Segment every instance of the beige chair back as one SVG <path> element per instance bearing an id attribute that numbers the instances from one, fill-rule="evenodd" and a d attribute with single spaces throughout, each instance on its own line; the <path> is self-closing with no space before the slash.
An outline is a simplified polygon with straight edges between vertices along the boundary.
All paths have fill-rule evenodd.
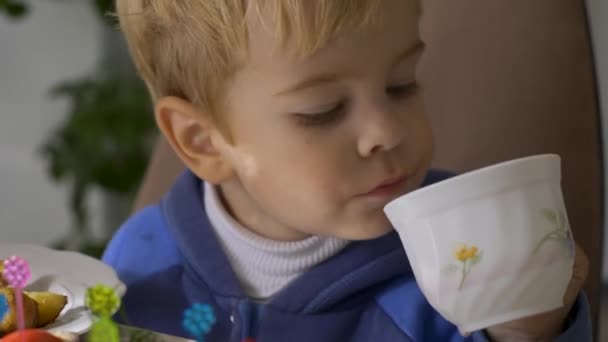
<path id="1" fill-rule="evenodd" d="M 575 237 L 590 257 L 591 271 L 586 287 L 591 304 L 594 318 L 597 319 L 600 291 L 602 250 L 602 215 L 601 204 L 602 190 L 600 134 L 594 75 L 583 0 L 471 0 L 465 1 L 423 0 L 422 38 L 428 46 L 418 71 L 436 134 L 436 166 L 462 172 L 508 159 L 540 153 L 557 153 L 563 157 L 563 184 L 569 216 Z"/>

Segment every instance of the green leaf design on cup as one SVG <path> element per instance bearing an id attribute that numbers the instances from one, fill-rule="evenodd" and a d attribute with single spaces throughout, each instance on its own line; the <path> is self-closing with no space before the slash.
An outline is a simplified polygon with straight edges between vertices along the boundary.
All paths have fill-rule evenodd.
<path id="1" fill-rule="evenodd" d="M 574 250 L 575 252 L 574 241 L 568 227 L 565 213 L 561 211 L 544 208 L 541 211 L 542 216 L 553 226 L 552 230 L 546 233 L 536 245 L 533 251 L 534 255 L 538 253 L 541 248 L 547 243 L 551 241 L 560 242 L 568 251 L 570 256 L 574 258 Z"/>

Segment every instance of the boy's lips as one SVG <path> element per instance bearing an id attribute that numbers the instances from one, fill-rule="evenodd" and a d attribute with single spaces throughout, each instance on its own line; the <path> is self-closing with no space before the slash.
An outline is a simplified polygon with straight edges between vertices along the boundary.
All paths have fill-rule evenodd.
<path id="1" fill-rule="evenodd" d="M 402 192 L 410 177 L 407 175 L 399 175 L 401 176 L 391 177 L 386 179 L 376 186 L 376 187 L 365 193 L 360 194 L 359 196 L 370 197 L 383 198 L 392 197 L 401 193 Z"/>

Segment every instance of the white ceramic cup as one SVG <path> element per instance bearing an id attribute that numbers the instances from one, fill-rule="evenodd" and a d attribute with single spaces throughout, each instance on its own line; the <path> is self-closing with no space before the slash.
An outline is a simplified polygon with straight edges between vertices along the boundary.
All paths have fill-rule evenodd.
<path id="1" fill-rule="evenodd" d="M 560 158 L 556 155 L 540 155 L 505 162 L 461 175 L 417 190 L 394 200 L 385 207 L 385 212 L 399 234 L 418 284 L 428 301 L 438 312 L 464 332 L 471 332 L 509 321 L 559 308 L 563 305 L 563 297 L 572 274 L 575 251 L 560 184 L 561 180 Z"/>

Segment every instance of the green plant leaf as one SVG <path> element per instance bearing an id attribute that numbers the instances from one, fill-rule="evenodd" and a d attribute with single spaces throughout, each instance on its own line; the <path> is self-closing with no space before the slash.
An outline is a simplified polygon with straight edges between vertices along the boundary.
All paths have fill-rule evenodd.
<path id="1" fill-rule="evenodd" d="M 94 0 L 94 3 L 98 13 L 101 17 L 103 21 L 110 23 L 115 22 L 114 17 L 111 15 L 114 11 L 114 0 Z"/>
<path id="2" fill-rule="evenodd" d="M 105 240 L 103 241 L 87 241 L 82 244 L 78 249 L 79 252 L 97 259 L 101 259 L 102 256 L 109 241 Z"/>
<path id="3" fill-rule="evenodd" d="M 70 109 L 65 121 L 53 131 L 40 148 L 40 155 L 47 161 L 47 171 L 53 179 L 66 183 L 70 188 L 69 204 L 72 215 L 74 237 L 86 240 L 90 239 L 88 209 L 86 200 L 92 187 L 98 187 L 106 191 L 124 195 L 128 200 L 132 198 L 146 169 L 147 162 L 157 131 L 154 123 L 152 106 L 145 86 L 142 81 L 117 76 L 107 77 L 93 76 L 62 82 L 53 87 L 50 91 L 51 96 L 70 99 Z M 92 250 L 86 253 L 95 254 L 99 252 Z"/>
<path id="4" fill-rule="evenodd" d="M 24 4 L 18 3 L 9 4 L 6 8 L 8 15 L 14 18 L 18 18 L 23 17 L 26 13 L 27 15 L 27 8 Z"/>
<path id="5" fill-rule="evenodd" d="M 24 16 L 28 13 L 28 8 L 25 3 L 17 0 L 0 0 L 0 12 L 4 12 L 8 16 L 15 19 L 20 18 Z"/>
<path id="6" fill-rule="evenodd" d="M 65 239 L 61 239 L 56 241 L 51 244 L 51 248 L 57 250 L 63 250 L 67 249 L 68 245 L 68 241 Z"/>

